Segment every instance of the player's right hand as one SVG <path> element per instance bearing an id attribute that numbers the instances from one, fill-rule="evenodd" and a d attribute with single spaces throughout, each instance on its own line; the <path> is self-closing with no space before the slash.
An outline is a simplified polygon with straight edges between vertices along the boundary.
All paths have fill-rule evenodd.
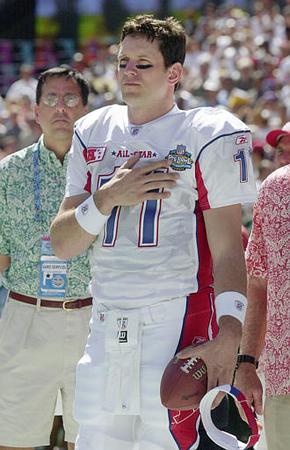
<path id="1" fill-rule="evenodd" d="M 139 160 L 139 156 L 133 156 L 126 161 L 116 172 L 114 176 L 106 183 L 94 194 L 94 198 L 96 205 L 101 213 L 105 215 L 109 215 L 115 206 L 132 206 L 147 200 L 153 200 L 166 199 L 171 195 L 168 189 L 174 188 L 177 180 L 180 176 L 177 172 L 169 172 L 170 165 L 170 161 L 166 160 L 151 162 L 141 167 L 136 167 Z"/>

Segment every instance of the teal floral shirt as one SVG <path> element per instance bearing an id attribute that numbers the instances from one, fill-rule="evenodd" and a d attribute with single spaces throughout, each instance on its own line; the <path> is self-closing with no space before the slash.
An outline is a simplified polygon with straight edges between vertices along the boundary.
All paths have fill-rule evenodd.
<path id="1" fill-rule="evenodd" d="M 0 254 L 11 256 L 11 264 L 4 274 L 4 286 L 10 290 L 30 296 L 37 297 L 39 290 L 40 274 L 41 238 L 49 233 L 50 224 L 57 213 L 65 191 L 67 163 L 68 159 L 66 154 L 62 165 L 53 152 L 45 148 L 43 144 L 43 137 L 40 141 L 39 164 L 40 196 L 41 207 L 40 214 L 40 221 L 35 221 L 35 196 L 33 152 L 35 145 L 30 146 L 3 159 L 0 163 Z M 89 296 L 88 286 L 90 280 L 89 257 L 85 254 L 68 260 L 68 280 L 65 297 L 69 299 L 78 298 L 84 298 Z"/>

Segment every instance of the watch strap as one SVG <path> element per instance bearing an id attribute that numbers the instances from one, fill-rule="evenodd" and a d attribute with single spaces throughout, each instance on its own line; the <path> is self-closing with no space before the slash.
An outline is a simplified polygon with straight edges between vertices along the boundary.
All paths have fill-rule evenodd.
<path id="1" fill-rule="evenodd" d="M 254 356 L 246 354 L 238 354 L 237 361 L 236 369 L 237 368 L 238 368 L 240 364 L 244 362 L 254 364 L 257 370 L 259 363 L 259 362 Z"/>

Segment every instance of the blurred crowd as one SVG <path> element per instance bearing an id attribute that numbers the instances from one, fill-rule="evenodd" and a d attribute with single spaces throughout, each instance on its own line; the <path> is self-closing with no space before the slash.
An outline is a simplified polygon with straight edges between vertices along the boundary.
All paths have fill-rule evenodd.
<path id="1" fill-rule="evenodd" d="M 176 100 L 181 110 L 201 106 L 216 106 L 230 110 L 249 125 L 253 134 L 253 159 L 258 185 L 273 169 L 273 151 L 264 138 L 271 129 L 280 128 L 290 119 L 290 0 L 281 3 L 271 0 L 251 1 L 251 8 L 245 8 L 243 1 L 223 2 L 220 7 L 219 2 L 206 2 L 201 15 L 197 16 L 195 10 L 187 10 L 184 24 L 189 35 L 183 79 L 176 93 Z M 40 134 L 40 130 L 34 119 L 34 109 L 36 77 L 35 65 L 21 64 L 19 72 L 19 79 L 10 85 L 5 95 L 0 97 L 0 159 L 11 153 L 36 141 Z M 80 70 L 90 83 L 91 89 L 89 104 L 90 110 L 121 101 L 120 93 L 117 86 L 115 61 L 118 48 L 116 43 L 106 44 L 94 40 L 79 48 L 71 58 L 70 65 Z M 55 57 L 49 62 L 50 66 L 60 64 Z"/>

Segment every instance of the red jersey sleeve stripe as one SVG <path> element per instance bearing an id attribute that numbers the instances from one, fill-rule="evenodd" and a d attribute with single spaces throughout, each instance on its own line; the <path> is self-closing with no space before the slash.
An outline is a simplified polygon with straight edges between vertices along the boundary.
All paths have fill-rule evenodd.
<path id="1" fill-rule="evenodd" d="M 199 162 L 198 160 L 195 165 L 195 172 L 197 187 L 199 204 L 201 209 L 204 210 L 210 209 L 210 206 L 208 198 L 208 192 L 203 180 L 202 174 Z"/>
<path id="2" fill-rule="evenodd" d="M 86 162 L 87 162 L 87 148 L 86 146 L 80 137 L 76 130 L 75 131 L 75 135 L 83 148 L 83 156 Z M 87 175 L 87 180 L 83 190 L 87 191 L 90 195 L 92 193 L 91 188 L 91 174 L 88 170 Z"/>
<path id="3" fill-rule="evenodd" d="M 88 192 L 90 194 L 92 194 L 91 187 L 91 174 L 88 170 L 87 175 L 87 181 L 84 187 L 84 190 Z"/>

